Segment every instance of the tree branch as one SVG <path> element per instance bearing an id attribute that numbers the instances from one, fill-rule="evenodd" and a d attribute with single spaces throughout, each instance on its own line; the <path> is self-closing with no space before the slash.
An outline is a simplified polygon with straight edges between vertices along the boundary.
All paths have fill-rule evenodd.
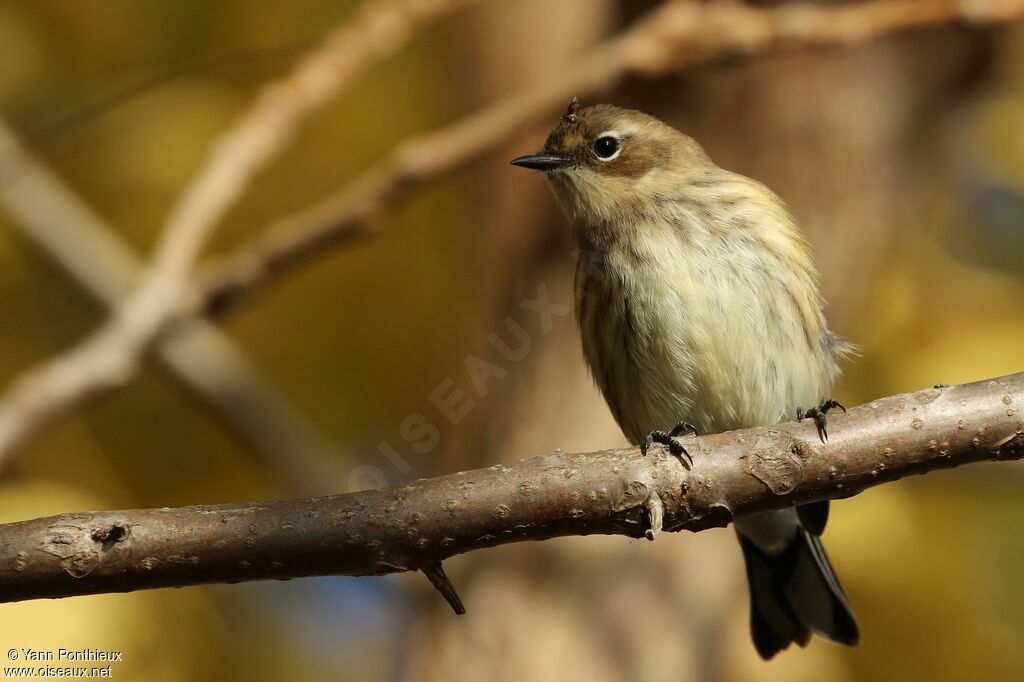
<path id="1" fill-rule="evenodd" d="M 939 387 L 877 400 L 834 417 L 828 443 L 820 442 L 813 422 L 798 422 L 685 439 L 694 460 L 692 472 L 657 448 L 644 458 L 635 447 L 585 454 L 556 454 L 414 482 L 404 486 L 328 497 L 260 503 L 69 514 L 0 526 L 0 602 L 208 583 L 291 578 L 314 575 L 374 575 L 422 569 L 457 611 L 462 604 L 439 564 L 442 560 L 464 552 L 514 542 L 574 535 L 615 534 L 636 538 L 653 537 L 659 531 L 699 530 L 726 525 L 735 518 L 816 500 L 848 497 L 873 486 L 908 476 L 978 461 L 1024 459 L 1024 372 L 996 379 L 951 387 Z"/>

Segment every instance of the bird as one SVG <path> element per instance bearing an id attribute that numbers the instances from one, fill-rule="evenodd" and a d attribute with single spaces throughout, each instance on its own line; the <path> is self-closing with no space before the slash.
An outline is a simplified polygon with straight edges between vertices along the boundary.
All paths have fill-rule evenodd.
<path id="1" fill-rule="evenodd" d="M 827 439 L 827 412 L 842 405 L 828 397 L 842 361 L 854 348 L 827 327 L 812 252 L 783 200 L 762 183 L 718 167 L 695 140 L 651 115 L 606 104 L 581 108 L 575 97 L 538 152 L 518 157 L 511 164 L 544 172 L 555 198 L 570 223 L 578 248 L 575 307 L 585 361 L 625 437 L 644 452 L 655 442 L 662 443 L 688 467 L 693 461 L 677 436 L 770 425 L 796 417 L 813 419 L 823 440 Z M 806 647 L 812 634 L 848 646 L 859 643 L 859 630 L 847 597 L 820 542 L 828 517 L 828 501 L 738 518 L 733 522 L 747 570 L 751 634 L 756 650 L 766 661 L 795 643 Z"/>

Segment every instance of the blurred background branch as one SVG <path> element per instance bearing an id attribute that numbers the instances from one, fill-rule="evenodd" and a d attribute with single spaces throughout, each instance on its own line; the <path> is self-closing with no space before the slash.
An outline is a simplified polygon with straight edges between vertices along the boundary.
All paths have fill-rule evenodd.
<path id="1" fill-rule="evenodd" d="M 818 500 L 849 497 L 869 488 L 909 476 L 980 461 L 1024 459 L 1024 423 L 1014 410 L 1024 404 L 1024 373 L 974 383 L 933 388 L 876 400 L 834 419 L 830 442 L 821 441 L 811 420 L 683 439 L 694 460 L 691 471 L 661 448 L 642 456 L 638 447 L 585 454 L 561 453 L 419 481 L 404 486 L 311 499 L 226 505 L 67 514 L 0 526 L 0 602 L 221 582 L 293 578 L 314 575 L 374 575 L 423 569 L 459 612 L 459 601 L 439 565 L 442 560 L 471 551 L 508 543 L 575 535 L 604 534 L 653 539 L 662 531 L 701 530 L 728 525 L 734 518 Z"/>
<path id="2" fill-rule="evenodd" d="M 264 462 L 283 474 L 294 493 L 327 493 L 338 489 L 344 483 L 331 473 L 345 460 L 249 362 L 232 340 L 210 324 L 197 318 L 183 322 L 161 341 L 158 349 L 162 360 L 222 418 Z M 32 157 L 1 118 L 0 121 L 0 202 L 22 232 L 63 267 L 84 288 L 111 309 L 131 290 L 140 277 L 142 267 L 131 251 L 96 214 L 37 159 Z"/>
<path id="3" fill-rule="evenodd" d="M 703 3 L 680 0 L 664 4 L 635 22 L 632 27 L 579 57 L 570 68 L 553 72 L 546 82 L 533 84 L 445 128 L 404 140 L 391 154 L 338 193 L 298 213 L 274 222 L 263 236 L 208 274 L 211 282 L 198 291 L 198 308 L 207 314 L 221 312 L 241 296 L 289 266 L 338 242 L 368 235 L 381 228 L 381 219 L 415 188 L 437 180 L 506 142 L 521 129 L 565 105 L 573 95 L 584 98 L 608 91 L 627 75 L 638 74 L 651 79 L 695 64 L 738 54 L 750 55 L 770 50 L 853 45 L 901 31 L 919 30 L 950 22 L 980 25 L 1016 20 L 1024 16 L 1024 0 L 967 3 L 944 0 L 880 0 L 830 7 L 804 3 L 785 4 L 774 8 L 759 8 L 728 1 Z"/>
<path id="4" fill-rule="evenodd" d="M 134 374 L 141 355 L 186 303 L 194 264 L 224 215 L 245 191 L 254 176 L 286 147 L 305 118 L 346 87 L 376 61 L 398 49 L 416 27 L 436 15 L 467 4 L 473 0 L 426 1 L 422 0 L 398 0 L 368 6 L 362 14 L 333 33 L 300 60 L 288 77 L 265 87 L 252 108 L 214 145 L 208 161 L 168 216 L 152 262 L 133 292 L 120 301 L 107 322 L 77 347 L 16 378 L 0 401 L 0 466 L 13 449 L 49 422 L 93 396 L 126 383 Z"/>

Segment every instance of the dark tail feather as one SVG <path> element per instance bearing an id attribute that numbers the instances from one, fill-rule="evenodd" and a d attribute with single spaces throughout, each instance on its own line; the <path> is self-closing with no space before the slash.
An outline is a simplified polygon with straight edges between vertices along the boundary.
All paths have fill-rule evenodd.
<path id="1" fill-rule="evenodd" d="M 755 646 L 761 657 L 768 660 L 794 642 L 801 646 L 806 646 L 812 633 L 835 642 L 852 646 L 858 644 L 859 632 L 849 604 L 818 538 L 799 527 L 790 546 L 782 555 L 773 556 L 760 551 L 751 541 L 740 535 L 740 542 L 746 563 L 751 602 L 751 629 Z"/>

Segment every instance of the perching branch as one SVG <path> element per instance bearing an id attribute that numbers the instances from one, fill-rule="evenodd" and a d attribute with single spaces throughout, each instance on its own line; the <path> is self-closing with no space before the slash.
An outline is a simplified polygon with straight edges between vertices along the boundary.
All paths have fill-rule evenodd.
<path id="1" fill-rule="evenodd" d="M 134 292 L 127 296 L 101 328 L 68 352 L 18 376 L 0 400 L 0 462 L 14 448 L 53 419 L 96 394 L 126 383 L 135 373 L 142 355 L 173 320 L 180 319 L 182 309 L 190 298 L 192 269 L 225 214 L 244 193 L 255 176 L 289 145 L 304 120 L 379 59 L 395 52 L 419 25 L 438 15 L 475 0 L 446 0 L 428 3 L 421 0 L 393 0 L 383 3 L 369 3 L 356 19 L 331 33 L 322 43 L 304 56 L 286 77 L 265 87 L 258 98 L 235 125 L 216 142 L 207 161 L 168 216 L 152 262 Z"/>
<path id="2" fill-rule="evenodd" d="M 698 530 L 726 525 L 735 518 L 816 500 L 848 497 L 887 481 L 978 461 L 1024 459 L 1024 372 L 996 379 L 951 387 L 938 387 L 873 401 L 832 418 L 829 442 L 820 442 L 813 422 L 805 421 L 685 439 L 694 460 L 692 472 L 657 448 L 644 457 L 634 448 L 583 454 L 556 454 L 414 482 L 404 486 L 328 497 L 260 503 L 69 514 L 0 526 L 0 602 L 209 583 L 291 578 L 314 575 L 374 575 L 421 569 L 458 612 L 462 604 L 439 564 L 453 555 L 507 543 L 575 535 L 608 534 L 653 538 L 661 531 Z"/>

